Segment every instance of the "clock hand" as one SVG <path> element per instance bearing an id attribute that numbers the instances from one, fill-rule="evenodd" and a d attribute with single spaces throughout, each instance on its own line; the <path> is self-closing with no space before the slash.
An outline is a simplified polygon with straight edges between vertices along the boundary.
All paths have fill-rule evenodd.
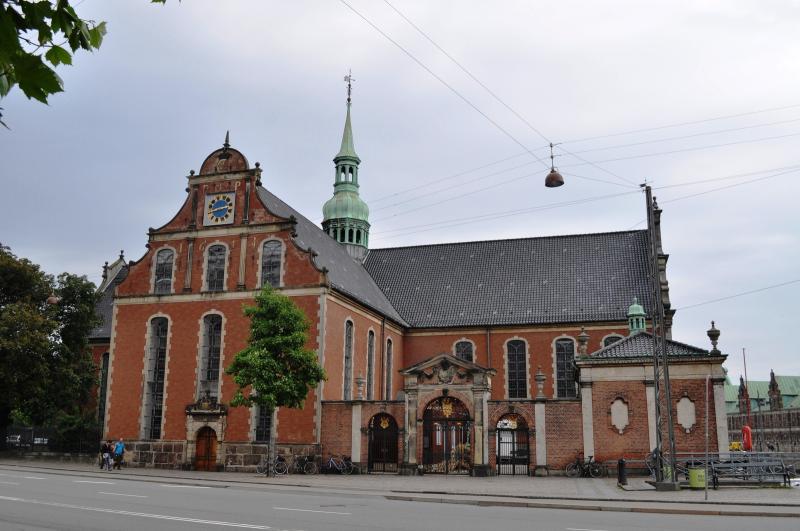
<path id="1" fill-rule="evenodd" d="M 213 213 L 224 210 L 226 210 L 229 208 L 226 204 L 226 206 L 219 207 L 211 210 L 210 212 Z"/>

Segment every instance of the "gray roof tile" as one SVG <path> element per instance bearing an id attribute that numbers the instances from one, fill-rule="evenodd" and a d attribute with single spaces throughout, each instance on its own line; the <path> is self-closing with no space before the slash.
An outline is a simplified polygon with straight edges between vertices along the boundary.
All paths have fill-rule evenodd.
<path id="1" fill-rule="evenodd" d="M 621 359 L 648 358 L 652 357 L 653 341 L 653 337 L 651 333 L 647 332 L 640 332 L 632 336 L 629 336 L 593 353 L 589 354 L 588 359 Z M 672 340 L 667 340 L 667 349 L 668 357 L 673 358 L 681 358 L 703 356 L 708 356 L 711 354 L 707 350 Z"/>
<path id="2" fill-rule="evenodd" d="M 620 232 L 468 242 L 370 250 L 364 265 L 399 313 L 412 327 L 436 327 L 576 323 L 626 320 L 628 308 L 636 295 L 647 312 L 652 300 L 647 271 L 647 231 Z"/>

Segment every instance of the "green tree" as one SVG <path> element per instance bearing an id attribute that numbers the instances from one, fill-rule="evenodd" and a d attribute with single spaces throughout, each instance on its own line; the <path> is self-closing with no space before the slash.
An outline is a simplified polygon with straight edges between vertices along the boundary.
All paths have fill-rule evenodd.
<path id="1" fill-rule="evenodd" d="M 278 407 L 301 408 L 309 391 L 325 378 L 325 371 L 318 362 L 316 353 L 306 347 L 310 323 L 304 314 L 289 297 L 278 293 L 267 286 L 256 297 L 254 306 L 245 308 L 245 315 L 251 318 L 249 345 L 237 354 L 226 372 L 232 376 L 238 388 L 230 404 L 235 407 L 257 405 L 271 411 Z M 275 441 L 275 429 L 270 430 L 269 461 L 273 460 Z"/>
<path id="2" fill-rule="evenodd" d="M 17 257 L 6 247 L 0 245 L 0 386 L 4 391 L 0 396 L 0 431 L 8 425 L 12 412 L 16 418 L 25 418 L 36 424 L 56 426 L 62 421 L 73 424 L 85 415 L 83 409 L 97 380 L 96 371 L 88 346 L 88 334 L 98 323 L 94 308 L 98 297 L 94 285 L 84 277 L 63 273 L 56 279 L 42 271 L 39 266 L 26 259 Z"/>
<path id="3" fill-rule="evenodd" d="M 63 90 L 63 82 L 53 69 L 61 64 L 72 65 L 72 53 L 81 49 L 89 51 L 99 48 L 106 32 L 106 24 L 80 18 L 69 0 L 46 1 L 14 0 L 0 0 L 0 97 L 5 97 L 16 84 L 27 97 L 46 103 L 49 96 Z"/>

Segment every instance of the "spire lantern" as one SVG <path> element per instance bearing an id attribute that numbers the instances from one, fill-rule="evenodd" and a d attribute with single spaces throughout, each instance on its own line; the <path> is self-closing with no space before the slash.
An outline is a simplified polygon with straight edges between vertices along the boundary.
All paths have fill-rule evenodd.
<path id="1" fill-rule="evenodd" d="M 639 304 L 637 296 L 633 298 L 633 303 L 629 308 L 627 313 L 629 325 L 629 335 L 633 335 L 640 332 L 644 331 L 646 327 L 646 314 L 643 307 Z"/>
<path id="2" fill-rule="evenodd" d="M 361 261 L 366 257 L 368 249 L 369 223 L 369 208 L 359 195 L 358 171 L 361 160 L 355 152 L 351 120 L 352 84 L 355 80 L 350 72 L 343 78 L 347 85 L 346 116 L 340 150 L 333 160 L 335 165 L 334 196 L 323 205 L 323 229 L 327 234 L 346 246 L 348 253 L 357 260 Z"/>

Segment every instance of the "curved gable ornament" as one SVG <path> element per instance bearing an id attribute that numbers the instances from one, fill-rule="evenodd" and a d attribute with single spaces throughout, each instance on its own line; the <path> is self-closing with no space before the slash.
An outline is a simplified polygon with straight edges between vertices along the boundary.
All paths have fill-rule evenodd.
<path id="1" fill-rule="evenodd" d="M 696 422 L 696 410 L 694 402 L 687 396 L 684 396 L 678 401 L 676 406 L 677 414 L 677 420 L 686 433 L 690 433 Z"/>

